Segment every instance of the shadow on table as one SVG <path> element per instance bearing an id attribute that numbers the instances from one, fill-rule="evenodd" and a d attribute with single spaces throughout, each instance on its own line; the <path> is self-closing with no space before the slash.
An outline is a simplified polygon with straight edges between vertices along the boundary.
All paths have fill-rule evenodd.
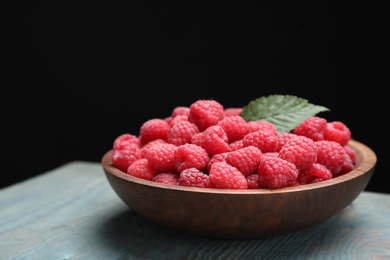
<path id="1" fill-rule="evenodd" d="M 152 222 L 139 215 L 130 209 L 124 208 L 123 210 L 104 220 L 102 224 L 98 229 L 98 234 L 100 243 L 99 247 L 103 247 L 111 259 L 120 258 L 128 258 L 135 259 L 139 258 L 146 259 L 217 259 L 255 259 L 272 256 L 280 259 L 307 256 L 307 252 L 317 248 L 322 243 L 323 237 L 327 234 L 336 232 L 339 224 L 335 225 L 339 220 L 341 215 L 345 213 L 349 209 L 346 209 L 338 215 L 316 226 L 297 232 L 276 236 L 254 240 L 234 240 L 212 239 L 179 232 L 162 226 Z"/>

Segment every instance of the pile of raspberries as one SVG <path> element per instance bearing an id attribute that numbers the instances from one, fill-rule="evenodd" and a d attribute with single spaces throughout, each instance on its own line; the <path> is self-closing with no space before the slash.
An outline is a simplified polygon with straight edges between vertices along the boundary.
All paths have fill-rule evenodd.
<path id="1" fill-rule="evenodd" d="M 150 119 L 141 126 L 139 136 L 128 134 L 121 135 L 115 139 L 111 158 L 114 165 L 123 172 L 138 178 L 165 184 L 204 188 L 231 189 L 274 189 L 302 185 L 324 181 L 342 175 L 354 169 L 356 154 L 347 144 L 351 137 L 351 133 L 347 126 L 341 122 L 327 122 L 324 118 L 316 117 L 311 117 L 305 120 L 291 132 L 278 134 L 273 124 L 263 121 L 254 121 L 246 122 L 240 115 L 242 108 L 225 108 L 215 100 L 198 100 L 189 107 L 176 107 L 170 116 L 164 119 Z"/>

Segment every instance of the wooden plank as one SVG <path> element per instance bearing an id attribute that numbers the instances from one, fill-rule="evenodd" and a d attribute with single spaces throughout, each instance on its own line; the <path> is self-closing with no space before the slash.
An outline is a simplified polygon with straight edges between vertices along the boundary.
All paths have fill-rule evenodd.
<path id="1" fill-rule="evenodd" d="M 0 190 L 0 259 L 260 259 L 264 258 L 269 259 L 390 259 L 390 196 L 371 192 L 363 192 L 353 204 L 331 219 L 313 227 L 298 232 L 256 240 L 226 240 L 210 239 L 177 232 L 150 222 L 125 206 L 110 188 L 99 163 L 73 162 L 42 175 L 7 188 Z"/>

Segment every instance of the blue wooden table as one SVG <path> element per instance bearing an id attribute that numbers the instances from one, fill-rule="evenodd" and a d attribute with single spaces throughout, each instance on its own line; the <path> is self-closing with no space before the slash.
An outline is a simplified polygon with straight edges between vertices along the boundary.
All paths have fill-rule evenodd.
<path id="1" fill-rule="evenodd" d="M 132 211 L 118 198 L 109 185 L 99 163 L 79 162 L 72 162 L 42 175 L 0 190 L 0 259 L 225 259 L 390 259 L 390 195 L 368 192 L 364 192 L 348 207 L 332 218 L 316 226 L 298 232 L 256 240 L 219 240 L 200 237 L 178 232 L 155 224 Z"/>

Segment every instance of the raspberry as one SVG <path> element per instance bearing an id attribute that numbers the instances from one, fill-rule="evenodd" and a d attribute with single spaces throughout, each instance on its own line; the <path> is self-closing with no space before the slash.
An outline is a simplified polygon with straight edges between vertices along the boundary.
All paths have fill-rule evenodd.
<path id="1" fill-rule="evenodd" d="M 277 152 L 270 152 L 262 154 L 262 156 L 277 157 L 279 157 L 279 153 Z"/>
<path id="2" fill-rule="evenodd" d="M 140 159 L 131 164 L 131 165 L 127 170 L 127 174 L 131 175 L 135 177 L 147 180 L 152 180 L 154 176 L 158 174 L 159 173 L 158 170 L 157 170 L 150 165 L 147 159 Z"/>
<path id="3" fill-rule="evenodd" d="M 311 167 L 310 169 L 306 169 L 300 170 L 298 175 L 297 180 L 300 185 L 303 185 L 311 183 L 315 178 L 315 176 L 311 175 Z M 323 167 L 327 168 L 324 166 L 323 166 Z"/>
<path id="4" fill-rule="evenodd" d="M 162 139 L 166 141 L 168 139 L 169 129 L 169 124 L 165 121 L 161 119 L 150 119 L 143 124 L 140 129 L 140 141 L 142 145 L 144 145 L 151 141 L 158 139 Z"/>
<path id="5" fill-rule="evenodd" d="M 324 134 L 327 128 L 327 122 L 325 119 L 318 117 L 310 117 L 299 124 L 293 131 L 294 134 L 308 137 L 315 141 L 325 140 L 324 139 Z"/>
<path id="6" fill-rule="evenodd" d="M 223 106 L 219 103 L 213 100 L 198 100 L 190 106 L 189 121 L 197 125 L 200 131 L 203 131 L 209 127 L 218 123 L 218 121 L 222 120 L 224 116 L 224 111 Z"/>
<path id="7" fill-rule="evenodd" d="M 187 121 L 188 123 L 188 116 L 183 115 L 179 115 L 175 117 L 170 119 L 169 125 L 171 128 L 176 124 L 183 121 Z"/>
<path id="8" fill-rule="evenodd" d="M 260 188 L 268 188 L 273 189 L 285 187 L 291 182 L 297 179 L 298 171 L 295 165 L 287 161 L 277 157 L 264 156 L 261 161 L 258 170 L 258 183 Z"/>
<path id="9" fill-rule="evenodd" d="M 297 181 L 299 180 L 293 180 L 292 182 L 288 183 L 286 187 L 294 187 L 302 185 Z"/>
<path id="10" fill-rule="evenodd" d="M 229 144 L 229 149 L 230 151 L 234 151 L 240 149 L 244 147 L 243 142 L 243 140 L 239 140 L 235 142 Z"/>
<path id="11" fill-rule="evenodd" d="M 178 175 L 174 173 L 160 173 L 153 177 L 152 181 L 157 183 L 161 183 L 171 185 L 177 185 L 178 181 Z"/>
<path id="12" fill-rule="evenodd" d="M 333 178 L 332 177 L 332 173 L 323 165 L 316 163 L 314 163 L 312 167 L 310 169 L 306 169 L 301 171 L 300 172 L 297 179 L 300 184 L 302 185 L 306 184 L 319 182 Z"/>
<path id="13" fill-rule="evenodd" d="M 259 187 L 258 178 L 258 174 L 256 173 L 252 174 L 251 174 L 247 176 L 246 177 L 247 181 L 248 189 L 258 189 Z"/>
<path id="14" fill-rule="evenodd" d="M 256 171 L 259 165 L 262 154 L 262 152 L 257 148 L 253 146 L 249 146 L 232 152 L 229 152 L 226 158 L 226 163 L 236 168 L 245 176 L 249 175 L 255 171 Z"/>
<path id="15" fill-rule="evenodd" d="M 189 107 L 179 106 L 174 108 L 170 116 L 163 119 L 156 118 L 148 120 L 142 124 L 138 137 L 127 133 L 119 136 L 114 140 L 111 158 L 113 163 L 118 169 L 136 177 L 157 182 L 183 186 L 231 189 L 258 188 L 268 188 L 272 189 L 319 182 L 344 174 L 353 170 L 356 159 L 356 152 L 347 146 L 352 134 L 347 126 L 338 121 L 328 123 L 324 118 L 316 117 L 307 118 L 289 133 L 278 134 L 274 125 L 263 120 L 246 122 L 240 115 L 243 108 L 225 108 L 215 100 L 198 100 Z"/>
<path id="16" fill-rule="evenodd" d="M 340 171 L 346 157 L 345 158 L 346 153 L 343 147 L 338 143 L 332 141 L 322 140 L 324 141 L 319 141 L 315 142 L 317 149 L 317 163 L 319 163 L 325 166 L 330 170 L 332 174 L 338 173 Z"/>
<path id="17" fill-rule="evenodd" d="M 325 140 L 332 141 L 336 142 L 343 146 L 347 145 L 347 144 L 351 137 L 351 133 L 349 129 L 346 125 L 341 122 L 336 121 L 327 124 L 327 128 L 324 135 Z"/>
<path id="18" fill-rule="evenodd" d="M 154 140 L 145 145 L 141 148 L 141 158 L 146 158 L 147 153 L 150 148 L 156 145 L 163 144 L 167 144 L 167 142 L 161 139 L 157 139 L 155 140 Z"/>
<path id="19" fill-rule="evenodd" d="M 311 169 L 310 174 L 315 177 L 313 181 L 310 183 L 315 183 L 327 180 L 332 178 L 332 174 L 329 169 L 322 165 L 317 163 L 315 163 Z"/>
<path id="20" fill-rule="evenodd" d="M 293 138 L 297 137 L 297 135 L 292 133 L 285 133 L 277 135 L 278 144 L 277 145 L 276 151 L 279 152 L 287 142 Z"/>
<path id="21" fill-rule="evenodd" d="M 212 165 L 210 172 L 209 181 L 207 187 L 211 188 L 230 189 L 248 189 L 247 181 L 243 174 L 236 168 L 226 163 L 222 162 L 217 162 Z"/>
<path id="22" fill-rule="evenodd" d="M 314 141 L 309 138 L 303 136 L 299 136 L 292 139 L 285 144 L 279 153 L 279 157 L 292 163 L 299 169 L 307 169 L 311 167 L 317 158 L 317 151 L 316 146 Z"/>
<path id="23" fill-rule="evenodd" d="M 265 121 L 261 121 L 262 120 L 258 121 L 251 121 L 247 123 L 247 129 L 248 133 L 250 133 L 262 130 L 267 130 L 272 132 L 276 135 L 277 135 L 277 131 L 274 125 L 271 123 Z"/>
<path id="24" fill-rule="evenodd" d="M 209 173 L 211 169 L 213 163 L 214 164 L 216 162 L 226 162 L 226 158 L 228 154 L 227 151 L 226 153 L 222 153 L 213 155 L 209 161 L 208 160 L 207 168 L 207 172 Z"/>
<path id="25" fill-rule="evenodd" d="M 162 172 L 168 172 L 173 171 L 175 170 L 174 161 L 174 154 L 176 147 L 175 145 L 166 143 L 165 144 L 161 143 L 162 144 L 155 145 L 149 148 L 147 154 L 146 153 L 146 158 L 151 166 L 156 169 Z"/>
<path id="26" fill-rule="evenodd" d="M 208 179 L 209 181 L 209 177 L 208 175 L 203 173 L 197 169 L 195 168 L 190 168 L 183 171 L 182 171 L 180 175 L 178 184 L 179 186 L 196 187 L 203 188 L 207 187 Z"/>
<path id="27" fill-rule="evenodd" d="M 242 117 L 238 116 L 229 116 L 231 117 L 227 117 L 222 120 L 218 122 L 218 125 L 222 127 L 227 135 L 228 139 L 228 142 L 231 143 L 241 139 L 246 135 L 247 131 L 247 124 L 245 120 Z"/>
<path id="28" fill-rule="evenodd" d="M 212 156 L 216 154 L 225 152 L 229 151 L 228 138 L 225 132 L 222 127 L 221 127 L 217 125 L 207 128 L 205 131 L 195 135 L 192 138 L 190 143 L 195 144 L 203 148 L 207 151 L 210 156 Z"/>
<path id="29" fill-rule="evenodd" d="M 132 163 L 141 158 L 141 154 L 140 150 L 136 144 L 128 144 L 128 145 L 124 147 L 120 150 L 113 150 L 111 157 L 113 164 L 119 169 L 124 172 L 126 172 L 128 168 Z"/>
<path id="30" fill-rule="evenodd" d="M 277 147 L 277 136 L 274 132 L 267 130 L 258 130 L 260 131 L 253 132 L 248 134 L 244 137 L 243 142 L 244 147 L 250 146 L 254 146 L 260 149 L 262 153 L 273 152 L 275 152 Z"/>
<path id="31" fill-rule="evenodd" d="M 348 146 L 344 146 L 344 148 L 346 152 L 349 156 L 351 158 L 353 165 L 356 161 L 356 154 L 354 150 Z"/>
<path id="32" fill-rule="evenodd" d="M 172 112 L 171 117 L 174 118 L 177 116 L 183 115 L 188 117 L 190 113 L 190 108 L 188 107 L 179 106 L 175 108 L 174 108 Z"/>
<path id="33" fill-rule="evenodd" d="M 241 108 L 226 108 L 224 111 L 224 117 L 235 116 L 241 115 L 239 114 L 241 113 L 243 109 Z"/>
<path id="34" fill-rule="evenodd" d="M 353 170 L 354 168 L 354 166 L 351 157 L 347 154 L 346 153 L 345 159 L 343 163 L 339 172 L 333 174 L 333 177 L 337 177 L 349 172 Z"/>
<path id="35" fill-rule="evenodd" d="M 171 128 L 169 132 L 168 139 L 169 143 L 170 143 L 177 146 L 182 145 L 188 143 L 192 142 L 191 141 L 192 136 L 198 133 L 199 133 L 199 131 L 198 127 L 194 124 L 187 121 L 181 121 L 179 122 L 178 122 Z M 176 118 L 180 117 L 181 116 L 177 116 Z"/>
<path id="36" fill-rule="evenodd" d="M 176 147 L 174 155 L 175 155 L 174 162 L 175 167 L 177 171 L 177 172 L 181 173 L 184 170 L 190 168 L 195 168 L 199 170 L 201 170 L 206 167 L 207 163 L 208 163 L 209 157 L 206 150 L 199 146 L 192 144 L 185 144 L 180 146 Z"/>
<path id="37" fill-rule="evenodd" d="M 120 150 L 124 148 L 126 146 L 130 144 L 134 144 L 138 146 L 140 145 L 140 140 L 136 136 L 129 134 L 122 134 L 115 139 L 113 146 L 114 150 Z"/>

